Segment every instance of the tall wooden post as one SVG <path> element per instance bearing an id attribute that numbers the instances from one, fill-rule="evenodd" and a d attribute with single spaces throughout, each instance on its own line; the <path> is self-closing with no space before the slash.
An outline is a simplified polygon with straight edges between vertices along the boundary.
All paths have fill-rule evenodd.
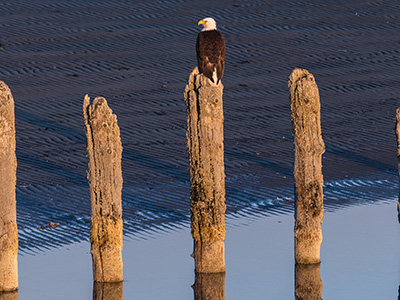
<path id="1" fill-rule="evenodd" d="M 117 282 L 123 280 L 122 250 L 123 241 L 122 228 L 123 230 L 122 215 L 122 205 L 121 201 L 122 179 L 121 165 L 122 147 L 120 137 L 120 132 L 117 122 L 117 117 L 108 106 L 106 99 L 99 97 L 95 98 L 90 106 L 90 98 L 86 95 L 84 101 L 83 110 L 85 119 L 87 143 L 87 151 L 89 160 L 88 165 L 88 176 L 90 189 L 91 207 L 91 229 L 90 233 L 91 249 L 93 264 L 94 281 L 103 282 Z"/>
<path id="2" fill-rule="evenodd" d="M 322 241 L 322 234 L 321 225 L 323 218 L 323 185 L 322 166 L 321 159 L 325 149 L 324 143 L 321 136 L 319 91 L 313 75 L 306 70 L 302 69 L 294 69 L 290 76 L 289 84 L 292 118 L 294 135 L 295 155 L 294 173 L 295 189 L 295 257 L 296 263 L 307 264 L 320 263 L 320 248 Z"/>
<path id="3" fill-rule="evenodd" d="M 223 128 L 223 105 L 222 101 L 223 85 L 212 86 L 207 78 L 199 73 L 196 67 L 190 75 L 188 84 L 185 90 L 188 117 L 187 122 L 187 142 L 190 164 L 191 192 L 191 231 L 194 242 L 194 249 L 195 269 L 197 273 L 216 273 L 225 271 L 224 241 L 225 237 L 225 184 L 224 161 Z"/>
<path id="4" fill-rule="evenodd" d="M 398 167 L 399 181 L 399 193 L 397 211 L 398 209 L 398 220 L 400 224 L 400 109 L 399 107 L 396 111 L 396 130 L 397 148 Z"/>
<path id="5" fill-rule="evenodd" d="M 307 265 L 303 264 L 295 264 L 295 300 L 322 300 L 322 296 L 323 286 L 320 274 L 320 263 L 316 264 Z"/>
<path id="6" fill-rule="evenodd" d="M 18 265 L 17 261 L 18 247 L 18 233 L 16 217 L 16 197 L 15 193 L 16 179 L 16 170 L 17 164 L 15 150 L 16 152 L 15 128 L 14 101 L 10 90 L 4 82 L 0 81 L 0 203 L 1 207 L 0 212 L 0 292 L 9 291 L 14 291 L 18 289 Z"/>

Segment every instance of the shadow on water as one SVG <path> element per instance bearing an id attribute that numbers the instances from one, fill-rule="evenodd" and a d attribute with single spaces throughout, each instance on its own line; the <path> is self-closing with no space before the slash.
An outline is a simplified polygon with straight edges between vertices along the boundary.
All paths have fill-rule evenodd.
<path id="1" fill-rule="evenodd" d="M 105 282 L 94 282 L 93 285 L 93 300 L 122 300 L 123 298 L 123 282 L 117 282 L 113 283 Z"/>
<path id="2" fill-rule="evenodd" d="M 194 293 L 194 300 L 205 300 L 210 299 L 217 300 L 221 300 L 225 299 L 225 272 L 221 273 L 196 273 L 195 278 L 195 282 L 192 286 Z"/>
<path id="3" fill-rule="evenodd" d="M 15 108 L 15 115 L 17 122 L 25 122 L 32 126 L 39 127 L 46 131 L 51 132 L 55 134 L 64 136 L 73 142 L 85 143 L 85 134 L 83 128 L 83 126 L 81 131 L 75 129 L 70 126 L 63 125 L 62 123 L 43 117 L 33 114 L 30 110 L 30 112 L 17 108 Z"/>
<path id="4" fill-rule="evenodd" d="M 152 156 L 135 151 L 126 147 L 123 151 L 123 159 L 127 159 L 142 166 L 153 170 L 163 175 L 181 182 L 185 183 L 189 182 L 189 170 L 177 167 L 170 163 L 163 161 Z"/>
<path id="5" fill-rule="evenodd" d="M 40 169 L 40 172 L 53 175 L 63 179 L 71 183 L 82 186 L 86 186 L 87 182 L 86 175 L 71 171 L 66 168 L 59 165 L 51 162 L 43 158 L 36 156 L 24 151 L 16 149 L 16 155 L 19 163 L 29 165 L 35 168 Z M 40 183 L 43 180 L 39 178 Z"/>
<path id="6" fill-rule="evenodd" d="M 293 172 L 291 168 L 286 167 L 279 163 L 275 162 L 271 160 L 267 160 L 263 158 L 258 157 L 258 156 L 253 154 L 247 153 L 246 152 L 234 149 L 228 149 L 230 148 L 226 149 L 224 154 L 228 158 L 241 159 L 258 165 L 275 173 L 278 173 L 286 176 L 291 177 L 293 176 Z"/>
<path id="7" fill-rule="evenodd" d="M 0 300 L 18 300 L 18 291 L 13 291 L 15 292 L 0 292 Z"/>
<path id="8" fill-rule="evenodd" d="M 295 300 L 322 300 L 322 294 L 323 286 L 320 274 L 320 264 L 313 264 L 309 265 L 299 264 L 295 264 Z"/>
<path id="9" fill-rule="evenodd" d="M 383 172 L 392 174 L 394 169 L 394 166 L 381 162 L 375 159 L 370 158 L 355 152 L 337 146 L 331 145 L 327 144 L 329 145 L 326 145 L 326 153 L 333 154 L 344 158 L 354 162 L 365 166 L 366 167 L 375 169 Z"/>

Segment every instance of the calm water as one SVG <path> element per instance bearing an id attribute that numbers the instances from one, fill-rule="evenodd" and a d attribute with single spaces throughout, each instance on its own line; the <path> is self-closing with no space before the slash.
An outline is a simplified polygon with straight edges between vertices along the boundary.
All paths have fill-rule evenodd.
<path id="1" fill-rule="evenodd" d="M 324 239 L 321 250 L 322 261 L 320 269 L 320 274 L 323 284 L 322 299 L 397 299 L 400 275 L 400 226 L 397 221 L 396 202 L 392 199 L 379 205 L 357 206 L 348 208 L 331 213 L 326 213 L 323 226 Z M 291 215 L 278 215 L 269 217 L 260 217 L 244 224 L 239 220 L 229 220 L 226 241 L 226 258 L 227 268 L 225 284 L 226 299 L 294 299 L 293 221 Z M 189 255 L 192 249 L 192 242 L 188 227 L 173 232 L 156 234 L 145 240 L 126 240 L 124 246 L 124 272 L 125 280 L 123 284 L 124 299 L 193 299 L 193 291 L 191 286 L 194 282 L 193 261 Z M 83 242 L 66 247 L 38 254 L 21 256 L 19 261 L 20 283 L 19 299 L 78 299 L 92 299 L 92 284 L 91 261 L 88 243 Z"/>

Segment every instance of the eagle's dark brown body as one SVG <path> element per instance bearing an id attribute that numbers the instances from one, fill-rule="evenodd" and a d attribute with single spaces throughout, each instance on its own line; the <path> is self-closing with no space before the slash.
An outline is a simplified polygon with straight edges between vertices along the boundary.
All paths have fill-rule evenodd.
<path id="1" fill-rule="evenodd" d="M 218 84 L 223 76 L 224 72 L 225 58 L 225 42 L 222 35 L 219 31 L 215 30 L 208 30 L 206 31 L 201 31 L 198 35 L 197 39 L 196 48 L 198 64 L 199 72 L 207 77 L 216 84 Z M 214 71 L 216 71 L 216 78 L 213 78 Z"/>

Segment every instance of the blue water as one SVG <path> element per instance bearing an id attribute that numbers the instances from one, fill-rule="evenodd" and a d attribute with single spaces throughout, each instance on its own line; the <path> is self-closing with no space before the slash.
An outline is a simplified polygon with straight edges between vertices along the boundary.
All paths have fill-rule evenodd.
<path id="1" fill-rule="evenodd" d="M 196 64 L 195 47 L 198 19 L 213 15 L 226 40 L 227 50 L 224 84 L 224 133 L 227 217 L 227 250 L 226 299 L 290 299 L 294 298 L 293 231 L 293 142 L 287 84 L 288 77 L 295 66 L 305 68 L 314 75 L 320 91 L 322 132 L 326 148 L 323 158 L 325 215 L 321 271 L 324 299 L 396 299 L 399 281 L 398 232 L 394 207 L 398 193 L 398 178 L 394 118 L 399 102 L 400 87 L 398 83 L 400 12 L 398 0 L 376 1 L 351 0 L 301 1 L 288 0 L 220 1 L 145 0 L 112 2 L 103 0 L 39 1 L 18 0 L 0 3 L 0 77 L 11 89 L 15 103 L 18 171 L 16 188 L 20 245 L 20 299 L 88 299 L 92 294 L 91 265 L 88 243 L 90 204 L 86 175 L 87 165 L 82 110 L 83 96 L 104 96 L 118 118 L 123 146 L 123 212 L 126 243 L 124 250 L 125 275 L 124 298 L 156 299 L 161 298 L 185 299 L 193 297 L 191 286 L 194 280 L 189 229 L 189 170 L 186 146 L 186 109 L 183 93 L 191 69 Z M 51 222 L 61 224 L 55 228 L 44 227 Z M 264 231 L 265 240 L 253 234 Z"/>
<path id="2" fill-rule="evenodd" d="M 230 0 L 215 2 L 171 0 L 121 1 L 37 1 L 19 0 L 12 3 L 0 3 L 0 52 L 0 78 L 10 86 L 15 102 L 17 153 L 17 196 L 20 249 L 24 254 L 59 247 L 88 239 L 90 204 L 86 174 L 87 167 L 86 146 L 82 109 L 84 95 L 105 97 L 118 118 L 123 146 L 122 168 L 124 181 L 123 192 L 124 227 L 126 236 L 139 236 L 149 231 L 178 227 L 189 220 L 189 166 L 186 145 L 186 106 L 182 95 L 191 70 L 196 63 L 195 44 L 199 19 L 209 15 L 213 16 L 226 41 L 226 68 L 224 78 L 224 136 L 227 214 L 239 216 L 264 215 L 291 212 L 293 205 L 293 141 L 287 83 L 288 77 L 295 67 L 306 68 L 314 75 L 320 91 L 322 134 L 327 149 L 322 160 L 325 185 L 325 207 L 329 210 L 360 203 L 366 203 L 397 196 L 397 168 L 396 143 L 393 130 L 395 111 L 399 104 L 400 88 L 398 84 L 399 55 L 398 38 L 400 13 L 398 1 L 373 2 L 336 0 L 303 2 L 284 0 L 241 2 Z M 61 223 L 56 229 L 38 229 L 51 223 Z"/>
<path id="3" fill-rule="evenodd" d="M 396 201 L 392 199 L 377 205 L 355 206 L 325 214 L 323 226 L 324 239 L 322 244 L 320 274 L 323 284 L 322 299 L 397 299 L 400 275 L 400 243 L 399 239 L 400 227 L 397 221 Z M 225 294 L 227 299 L 294 299 L 293 218 L 290 214 L 257 218 L 246 224 L 238 224 L 238 220 L 228 219 L 226 241 L 226 265 Z M 192 241 L 189 228 L 185 227 L 179 230 L 157 234 L 146 240 L 127 239 L 124 243 L 123 255 L 124 265 L 124 299 L 193 299 L 194 267 L 193 259 L 189 255 L 192 250 Z M 91 267 L 90 244 L 84 242 L 38 254 L 21 256 L 19 260 L 20 282 L 19 299 L 83 299 L 91 299 L 93 286 Z"/>

